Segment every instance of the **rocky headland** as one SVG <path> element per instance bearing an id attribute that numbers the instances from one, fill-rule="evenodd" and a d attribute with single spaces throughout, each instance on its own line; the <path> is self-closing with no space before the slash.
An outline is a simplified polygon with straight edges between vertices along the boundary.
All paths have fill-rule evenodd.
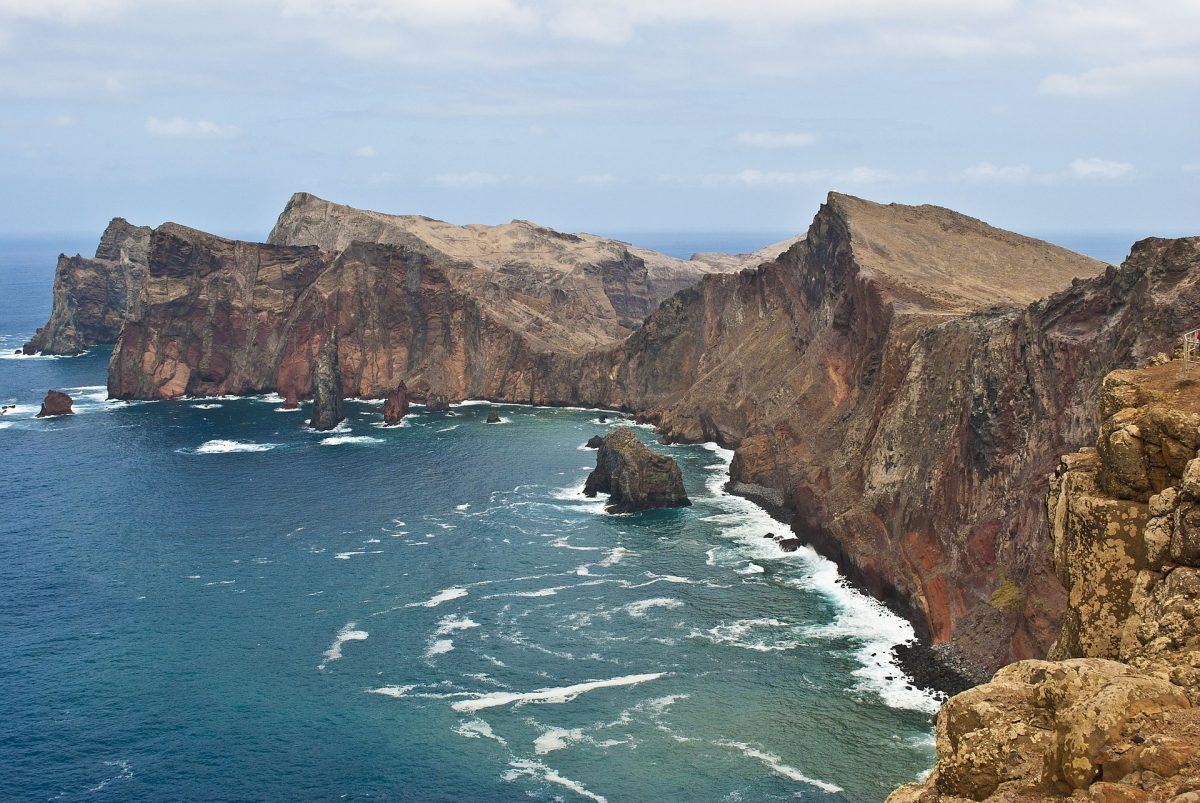
<path id="1" fill-rule="evenodd" d="M 926 782 L 896 790 L 891 803 L 979 800 L 1034 801 L 1066 796 L 1095 801 L 1200 801 L 1200 514 L 1200 368 L 1188 376 L 1176 361 L 1140 370 L 1119 370 L 1105 378 L 1100 394 L 1101 423 L 1095 446 L 1066 455 L 1050 479 L 1046 501 L 1053 568 L 1067 591 L 1068 605 L 1061 632 L 1047 660 L 1025 660 L 1002 668 L 989 682 L 950 699 L 937 718 L 937 764 Z"/>
<path id="2" fill-rule="evenodd" d="M 565 235 L 519 221 L 501 227 L 453 226 L 424 218 L 363 212 L 301 194 L 294 196 L 265 245 L 228 240 L 169 223 L 149 232 L 140 302 L 127 308 L 109 367 L 109 392 L 118 399 L 278 392 L 290 400 L 312 398 L 314 356 L 329 332 L 337 333 L 340 376 L 347 396 L 384 399 L 403 380 L 410 398 L 434 410 L 463 399 L 618 408 L 656 424 L 668 441 L 714 441 L 734 450 L 731 488 L 766 505 L 792 528 L 789 534 L 837 561 L 849 578 L 908 617 L 936 652 L 982 678 L 1011 660 L 1044 656 L 1061 629 L 1068 596 L 1052 566 L 1043 485 L 1059 456 L 1096 437 L 1100 381 L 1113 368 L 1140 364 L 1200 318 L 1200 239 L 1144 240 L 1119 268 L 932 206 L 881 205 L 832 192 L 805 234 L 780 253 L 677 261 L 590 235 Z M 57 292 L 52 322 L 71 320 L 80 303 Z M 63 275 L 55 288 L 78 285 Z"/>
<path id="3" fill-rule="evenodd" d="M 599 493 L 609 494 L 608 511 L 624 513 L 658 508 L 691 506 L 683 485 L 681 469 L 673 458 L 655 452 L 646 447 L 629 427 L 619 427 L 604 437 L 598 449 L 596 467 L 587 478 L 583 491 L 586 497 L 594 497 Z"/>

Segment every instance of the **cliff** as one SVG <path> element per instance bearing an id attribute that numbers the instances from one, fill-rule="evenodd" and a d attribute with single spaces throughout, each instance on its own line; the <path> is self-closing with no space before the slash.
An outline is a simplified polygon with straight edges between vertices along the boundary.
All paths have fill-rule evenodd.
<path id="1" fill-rule="evenodd" d="M 114 218 L 104 232 L 93 258 L 60 255 L 55 274 L 52 312 L 49 320 L 22 349 L 25 354 L 41 353 L 60 355 L 79 354 L 94 344 L 115 342 L 125 321 L 139 314 L 147 267 L 149 237 L 151 230 L 147 227 L 136 227 L 121 218 Z"/>
<path id="2" fill-rule="evenodd" d="M 1175 362 L 1139 370 L 1115 371 L 1104 380 L 1100 403 L 1104 416 L 1095 446 L 1065 456 L 1051 480 L 1047 503 L 1054 569 L 1069 593 L 1067 616 L 1051 655 L 1060 661 L 1023 661 L 1001 669 L 990 682 L 950 699 L 937 716 L 937 764 L 926 783 L 902 788 L 891 796 L 892 803 L 931 803 L 954 800 L 1043 800 L 1071 794 L 1094 801 L 1200 801 L 1200 515 L 1200 384 Z"/>

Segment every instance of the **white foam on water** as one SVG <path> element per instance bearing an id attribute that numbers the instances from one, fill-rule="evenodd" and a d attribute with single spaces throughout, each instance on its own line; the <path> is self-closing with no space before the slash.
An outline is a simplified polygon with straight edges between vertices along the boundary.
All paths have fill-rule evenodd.
<path id="1" fill-rule="evenodd" d="M 89 788 L 86 792 L 93 793 L 102 791 L 112 782 L 130 779 L 134 777 L 131 767 L 130 762 L 123 760 L 117 760 L 113 761 L 104 761 L 105 767 L 115 767 L 119 768 L 117 774 L 104 779 L 94 786 Z"/>
<path id="2" fill-rule="evenodd" d="M 562 786 L 596 803 L 607 803 L 607 798 L 591 792 L 579 783 L 563 776 L 556 771 L 539 762 L 529 759 L 515 759 L 508 765 L 512 768 L 502 775 L 502 779 L 511 782 L 522 776 L 529 776 Z"/>
<path id="3" fill-rule="evenodd" d="M 219 403 L 203 403 L 199 404 L 191 404 L 190 406 L 195 409 L 207 410 L 208 409 L 217 409 L 223 407 L 223 405 Z"/>
<path id="4" fill-rule="evenodd" d="M 807 776 L 799 770 L 783 763 L 780 757 L 776 755 L 744 743 L 730 740 L 718 740 L 715 745 L 738 750 L 747 757 L 760 761 L 776 773 L 784 777 L 816 787 L 828 793 L 843 792 L 842 788 L 831 783 Z"/>
<path id="5" fill-rule="evenodd" d="M 360 550 L 353 550 L 338 553 L 335 555 L 335 559 L 342 560 L 348 560 L 353 557 L 367 554 L 366 551 Z"/>
<path id="6" fill-rule="evenodd" d="M 785 622 L 772 618 L 758 618 L 723 622 L 705 631 L 694 630 L 688 635 L 693 638 L 702 638 L 714 644 L 725 645 L 762 652 L 774 652 L 794 649 L 802 644 L 803 640 L 794 637 L 793 628 Z M 780 629 L 786 629 L 787 636 L 776 635 Z"/>
<path id="7" fill-rule="evenodd" d="M 406 607 L 422 607 L 433 608 L 443 603 L 464 597 L 468 595 L 467 589 L 460 587 L 451 587 L 438 592 L 431 598 L 423 602 L 416 602 L 407 604 Z"/>
<path id="8" fill-rule="evenodd" d="M 408 693 L 418 687 L 415 685 L 390 685 L 386 686 L 367 690 L 367 693 L 374 694 L 402 699 L 408 695 Z"/>
<path id="9" fill-rule="evenodd" d="M 343 647 L 347 642 L 364 640 L 368 639 L 368 632 L 356 629 L 356 622 L 348 622 L 338 633 L 330 647 L 323 653 L 324 659 L 317 668 L 323 671 L 328 663 L 339 660 L 343 657 Z"/>
<path id="10" fill-rule="evenodd" d="M 436 430 L 436 433 L 443 433 L 451 431 L 456 429 L 460 426 L 457 424 Z"/>
<path id="11" fill-rule="evenodd" d="M 273 412 L 282 413 L 289 413 L 300 412 L 301 408 L 298 406 L 294 408 L 279 407 L 273 408 Z"/>
<path id="12" fill-rule="evenodd" d="M 326 446 L 332 446 L 352 444 L 376 444 L 385 442 L 383 439 L 370 436 L 341 435 L 322 439 L 319 445 Z"/>
<path id="13" fill-rule="evenodd" d="M 504 747 L 508 744 L 505 740 L 495 734 L 490 724 L 479 718 L 468 720 L 460 720 L 459 725 L 453 729 L 455 733 L 467 738 L 482 738 L 494 740 Z"/>
<path id="14" fill-rule="evenodd" d="M 765 572 L 765 568 L 762 566 L 752 562 L 748 562 L 746 565 L 735 570 L 739 574 L 746 575 L 761 574 Z"/>
<path id="15" fill-rule="evenodd" d="M 275 404 L 281 404 L 286 400 L 280 394 L 273 392 L 250 397 L 254 401 Z"/>
<path id="16" fill-rule="evenodd" d="M 585 564 L 586 565 L 581 565 L 575 569 L 575 574 L 579 576 L 589 576 L 590 574 L 589 566 Z"/>
<path id="17" fill-rule="evenodd" d="M 599 562 L 599 565 L 605 567 L 611 567 L 621 562 L 626 555 L 632 554 L 629 550 L 622 546 L 618 546 L 613 548 L 605 558 Z"/>
<path id="18" fill-rule="evenodd" d="M 471 503 L 463 503 L 455 506 L 455 509 L 459 511 L 466 511 L 471 507 Z"/>
<path id="19" fill-rule="evenodd" d="M 579 742 L 585 739 L 582 729 L 578 728 L 572 729 L 566 729 L 558 727 L 550 727 L 533 741 L 534 751 L 540 755 L 567 748 L 573 742 Z"/>
<path id="20" fill-rule="evenodd" d="M 283 444 L 271 443 L 260 443 L 223 439 L 210 440 L 191 450 L 178 450 L 182 453 L 189 453 L 201 455 L 216 454 L 265 452 L 279 447 Z"/>
<path id="21" fill-rule="evenodd" d="M 484 709 L 511 704 L 538 703 L 546 703 L 559 704 L 568 702 L 583 694 L 597 689 L 641 684 L 664 677 L 667 673 L 660 672 L 624 676 L 601 680 L 589 681 L 562 687 L 546 688 L 524 693 L 510 692 L 496 692 L 479 695 L 474 699 L 463 700 L 452 704 L 452 708 L 457 711 L 472 712 Z"/>
<path id="22" fill-rule="evenodd" d="M 0 421 L 0 429 L 6 429 L 12 426 L 12 422 L 8 421 Z"/>
<path id="23" fill-rule="evenodd" d="M 455 632 L 467 630 L 479 627 L 479 624 L 468 617 L 461 617 L 452 614 L 444 617 L 439 621 L 435 633 L 438 635 L 448 635 Z"/>
<path id="24" fill-rule="evenodd" d="M 556 548 L 565 549 L 576 551 L 602 551 L 602 547 L 588 547 L 576 546 L 569 543 L 569 536 L 560 536 L 551 541 L 549 545 Z"/>
<path id="25" fill-rule="evenodd" d="M 663 597 L 656 597 L 629 603 L 621 607 L 619 610 L 634 618 L 644 618 L 651 609 L 656 608 L 661 608 L 674 609 L 682 606 L 683 602 L 675 598 Z"/>
<path id="26" fill-rule="evenodd" d="M 724 535 L 737 542 L 743 554 L 718 547 L 708 551 L 708 565 L 745 561 L 747 551 L 754 560 L 780 560 L 807 571 L 805 578 L 783 582 L 821 594 L 836 605 L 838 612 L 833 624 L 804 630 L 804 636 L 812 638 L 848 638 L 859 642 L 861 646 L 854 655 L 862 667 L 852 673 L 863 688 L 876 695 L 889 707 L 932 713 L 937 711 L 942 701 L 940 693 L 913 687 L 912 681 L 894 661 L 892 650 L 894 646 L 912 641 L 916 637 L 911 624 L 889 610 L 878 601 L 848 586 L 833 562 L 817 554 L 811 547 L 803 546 L 791 553 L 784 553 L 775 540 L 764 537 L 768 532 L 787 533 L 787 529 L 756 504 L 728 492 L 724 487 L 734 452 L 707 442 L 703 447 L 721 457 L 722 464 L 714 467 L 707 486 L 724 511 L 736 514 L 741 523 L 724 531 Z M 715 638 L 727 638 L 731 644 L 739 640 L 735 623 L 723 632 L 716 627 L 706 635 Z M 789 639 L 744 642 L 740 645 L 756 649 L 787 644 Z"/>
<path id="27" fill-rule="evenodd" d="M 454 650 L 454 645 L 452 639 L 439 639 L 431 642 L 423 655 L 427 658 L 450 652 Z"/>

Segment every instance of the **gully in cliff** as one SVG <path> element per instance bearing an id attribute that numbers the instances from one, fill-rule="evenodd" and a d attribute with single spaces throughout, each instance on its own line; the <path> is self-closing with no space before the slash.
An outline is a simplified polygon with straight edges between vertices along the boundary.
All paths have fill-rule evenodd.
<path id="1" fill-rule="evenodd" d="M 593 497 L 600 492 L 610 493 L 609 512 L 630 512 L 654 508 L 687 506 L 691 504 L 684 490 L 681 471 L 675 460 L 667 456 L 657 454 L 646 447 L 630 429 L 622 427 L 605 436 L 597 454 L 597 468 L 588 476 L 584 491 L 586 496 Z"/>
<path id="2" fill-rule="evenodd" d="M 322 345 L 317 360 L 314 372 L 313 389 L 313 408 L 309 426 L 318 431 L 327 431 L 336 427 L 343 419 L 342 409 L 343 391 L 339 367 L 337 337 L 334 335 L 327 338 Z"/>

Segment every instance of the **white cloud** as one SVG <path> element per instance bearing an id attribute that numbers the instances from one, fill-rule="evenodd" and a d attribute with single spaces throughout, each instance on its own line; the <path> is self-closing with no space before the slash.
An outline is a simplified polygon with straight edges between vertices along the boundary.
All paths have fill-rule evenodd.
<path id="1" fill-rule="evenodd" d="M 1200 174 L 1200 163 L 1190 163 L 1182 166 L 1182 171 L 1186 173 Z"/>
<path id="2" fill-rule="evenodd" d="M 658 178 L 659 183 L 700 186 L 738 186 L 758 188 L 771 188 L 806 185 L 824 186 L 834 184 L 878 184 L 896 180 L 897 176 L 891 172 L 866 166 L 857 166 L 846 170 L 838 171 L 820 169 L 803 171 L 767 171 L 749 168 L 730 174 L 706 174 L 694 176 L 664 175 Z"/>
<path id="3" fill-rule="evenodd" d="M 353 154 L 355 157 L 368 159 L 375 158 L 378 154 L 377 150 L 372 146 L 368 145 L 364 145 L 354 149 Z"/>
<path id="4" fill-rule="evenodd" d="M 471 171 L 469 172 L 453 172 L 440 174 L 428 179 L 430 183 L 441 187 L 454 189 L 493 186 L 508 182 L 510 177 L 481 171 Z"/>
<path id="5" fill-rule="evenodd" d="M 0 0 L 0 18 L 18 19 L 75 24 L 115 15 L 124 10 L 130 4 L 125 0 Z"/>
<path id="6" fill-rule="evenodd" d="M 493 26 L 497 24 L 526 27 L 536 24 L 538 13 L 526 5 L 508 0 L 282 0 L 281 6 L 285 16 L 322 18 L 332 20 L 361 21 L 371 23 L 404 24 L 420 27 Z"/>
<path id="7" fill-rule="evenodd" d="M 855 184 L 873 184 L 893 182 L 898 177 L 892 172 L 864 166 L 858 166 L 834 176 L 834 181 Z"/>
<path id="8" fill-rule="evenodd" d="M 578 184 L 586 186 L 599 187 L 607 187 L 623 182 L 620 178 L 611 174 L 597 174 L 593 175 L 581 175 L 576 180 Z"/>
<path id="9" fill-rule="evenodd" d="M 67 128 L 77 125 L 78 121 L 74 116 L 67 114 L 59 114 L 50 118 L 49 122 L 52 127 L 61 128 Z"/>
<path id="10" fill-rule="evenodd" d="M 750 147 L 777 149 L 802 147 L 813 144 L 817 139 L 816 135 L 808 132 L 749 131 L 744 131 L 736 135 L 735 140 L 738 144 Z"/>
<path id="11" fill-rule="evenodd" d="M 987 161 L 983 161 L 965 169 L 959 174 L 959 178 L 972 182 L 994 184 L 1015 184 L 1024 183 L 1032 177 L 1032 171 L 1029 166 L 1024 164 L 1010 165 L 997 165 Z"/>
<path id="12" fill-rule="evenodd" d="M 1200 59 L 1184 57 L 1172 58 L 1157 58 L 1149 60 L 1095 68 L 1078 73 L 1057 73 L 1046 76 L 1040 83 L 1038 89 L 1043 94 L 1096 97 L 1126 94 L 1143 87 L 1200 81 Z"/>
<path id="13" fill-rule="evenodd" d="M 232 139 L 241 135 L 241 130 L 237 125 L 216 123 L 208 120 L 195 120 L 179 117 L 164 119 L 153 116 L 146 119 L 145 128 L 146 133 L 155 137 L 209 139 Z"/>
<path id="14" fill-rule="evenodd" d="M 1134 165 L 1127 163 L 1107 160 L 1096 157 L 1074 159 L 1068 166 L 1069 172 L 1074 176 L 1080 178 L 1095 178 L 1112 179 L 1124 177 L 1133 173 Z"/>

